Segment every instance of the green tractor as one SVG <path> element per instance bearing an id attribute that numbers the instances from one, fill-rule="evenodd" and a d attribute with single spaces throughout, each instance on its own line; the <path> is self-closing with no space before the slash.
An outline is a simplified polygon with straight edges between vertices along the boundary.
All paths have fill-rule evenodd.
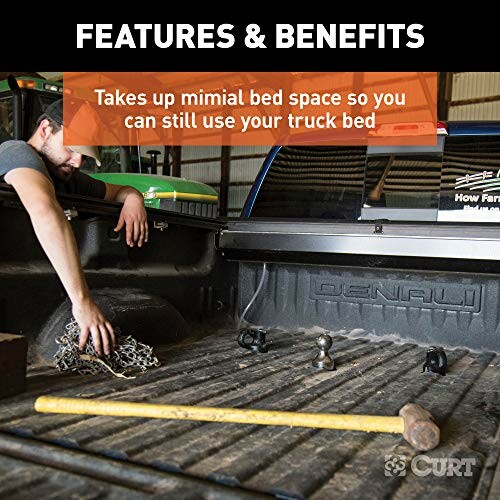
<path id="1" fill-rule="evenodd" d="M 148 151 L 149 157 L 140 156 L 140 147 L 100 146 L 101 165 L 99 169 L 92 159 L 88 159 L 82 169 L 92 177 L 116 184 L 133 186 L 143 194 L 146 206 L 206 217 L 217 218 L 218 194 L 213 188 L 200 182 L 164 175 L 157 175 L 157 155 L 161 152 L 156 150 Z M 36 74 L 8 75 L 0 74 L 0 143 L 12 139 L 27 140 L 35 127 L 36 121 L 50 103 L 62 97 L 63 91 L 63 83 L 55 81 L 49 81 Z"/>
<path id="2" fill-rule="evenodd" d="M 130 185 L 136 188 L 143 194 L 146 206 L 206 217 L 217 218 L 218 194 L 213 188 L 203 183 L 170 176 L 160 176 L 148 174 L 126 173 L 99 173 L 90 175 L 105 182 L 122 185 Z"/>

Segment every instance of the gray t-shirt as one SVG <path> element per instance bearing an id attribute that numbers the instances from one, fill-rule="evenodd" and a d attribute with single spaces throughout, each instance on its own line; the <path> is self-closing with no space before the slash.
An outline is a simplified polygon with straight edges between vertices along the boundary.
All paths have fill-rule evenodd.
<path id="1" fill-rule="evenodd" d="M 15 140 L 0 143 L 0 182 L 5 182 L 4 177 L 8 172 L 17 168 L 29 168 L 38 171 L 47 177 L 54 184 L 56 192 L 67 194 L 74 194 L 102 199 L 104 199 L 106 192 L 105 182 L 95 179 L 76 169 L 70 179 L 66 182 L 51 176 L 50 171 L 46 166 L 42 158 L 33 147 L 23 141 Z"/>

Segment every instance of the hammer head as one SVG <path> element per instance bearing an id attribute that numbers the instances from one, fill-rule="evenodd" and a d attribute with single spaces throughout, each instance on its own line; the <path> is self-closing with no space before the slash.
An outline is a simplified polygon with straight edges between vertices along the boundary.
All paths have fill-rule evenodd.
<path id="1" fill-rule="evenodd" d="M 431 414 L 426 410 L 417 404 L 409 403 L 400 409 L 399 414 L 404 420 L 404 429 L 403 436 L 412 446 L 421 451 L 427 451 L 433 449 L 439 444 L 440 438 L 440 429 L 435 423 Z"/>

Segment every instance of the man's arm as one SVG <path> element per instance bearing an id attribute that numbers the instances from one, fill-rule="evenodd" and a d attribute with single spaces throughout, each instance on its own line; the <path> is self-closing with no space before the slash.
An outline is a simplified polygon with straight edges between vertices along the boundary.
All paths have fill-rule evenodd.
<path id="1" fill-rule="evenodd" d="M 28 168 L 17 168 L 8 172 L 5 176 L 5 180 L 14 187 L 29 215 L 37 237 L 46 254 L 56 271 L 72 303 L 73 314 L 81 329 L 79 346 L 82 350 L 88 339 L 90 331 L 97 352 L 101 354 L 103 349 L 106 354 L 110 353 L 114 343 L 114 333 L 113 329 L 91 297 L 82 269 L 75 239 L 70 225 L 65 216 L 63 211 L 56 198 L 54 187 L 46 176 L 35 170 Z"/>
<path id="2" fill-rule="evenodd" d="M 142 247 L 143 243 L 148 241 L 148 232 L 147 215 L 144 204 L 144 199 L 141 193 L 131 186 L 123 186 L 106 183 L 106 191 L 105 200 L 111 201 L 115 201 L 123 203 L 123 207 L 121 211 L 119 220 L 115 229 L 116 233 L 126 226 L 126 241 L 129 246 L 133 247 L 136 242 L 139 247 Z"/>

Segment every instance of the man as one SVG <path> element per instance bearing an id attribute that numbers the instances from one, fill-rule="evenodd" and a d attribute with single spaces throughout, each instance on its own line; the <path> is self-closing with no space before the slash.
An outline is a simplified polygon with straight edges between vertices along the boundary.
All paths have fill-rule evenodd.
<path id="1" fill-rule="evenodd" d="M 72 312 L 81 329 L 79 348 L 83 349 L 91 333 L 96 352 L 108 354 L 113 350 L 115 338 L 113 328 L 94 301 L 91 295 L 83 273 L 73 232 L 56 197 L 56 192 L 82 195 L 124 203 L 115 231 L 119 231 L 126 225 L 126 241 L 129 246 L 137 245 L 141 247 L 148 238 L 147 217 L 142 196 L 134 187 L 109 184 L 92 178 L 79 170 L 82 163 L 82 155 L 94 156 L 100 166 L 97 147 L 68 147 L 63 144 L 63 113 L 62 99 L 51 104 L 39 119 L 33 134 L 27 142 L 11 140 L 0 144 L 0 180 L 13 186 L 27 211 L 38 239 L 59 277 L 72 303 Z"/>

